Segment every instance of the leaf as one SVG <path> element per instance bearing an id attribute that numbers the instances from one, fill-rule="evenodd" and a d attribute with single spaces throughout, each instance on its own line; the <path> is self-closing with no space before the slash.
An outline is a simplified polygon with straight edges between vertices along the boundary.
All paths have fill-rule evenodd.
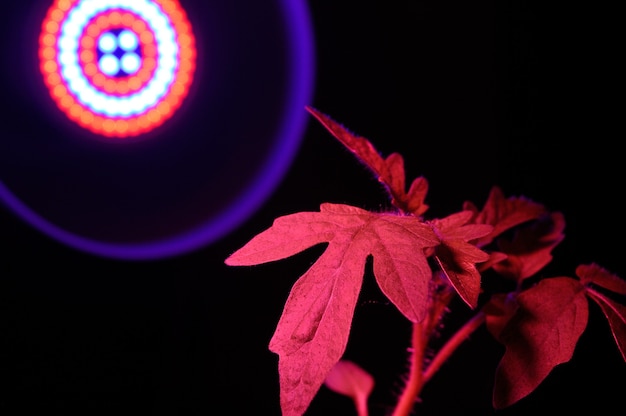
<path id="1" fill-rule="evenodd" d="M 420 217 L 429 207 L 424 202 L 428 188 L 428 181 L 422 177 L 416 178 L 411 185 L 408 194 L 405 191 L 405 177 L 404 162 L 402 156 L 397 153 L 392 153 L 385 160 L 367 139 L 357 136 L 329 117 L 317 110 L 307 106 L 306 109 L 336 138 L 373 172 L 379 182 L 383 184 L 390 195 L 392 204 L 404 212 Z"/>
<path id="2" fill-rule="evenodd" d="M 492 242 L 494 238 L 498 236 L 507 230 L 527 221 L 535 219 L 546 213 L 545 207 L 524 197 L 513 197 L 505 198 L 502 190 L 498 187 L 493 187 L 483 208 L 480 212 L 473 203 L 466 201 L 463 205 L 463 210 L 470 210 L 475 213 L 472 222 L 478 224 L 489 224 L 495 227 L 490 234 L 482 237 L 474 242 L 478 247 L 483 247 Z"/>
<path id="3" fill-rule="evenodd" d="M 588 322 L 588 304 L 583 287 L 578 280 L 567 277 L 555 277 L 542 280 L 534 286 L 520 293 L 517 297 L 518 308 L 513 316 L 499 334 L 498 340 L 505 345 L 505 353 L 496 370 L 493 398 L 493 408 L 500 409 L 509 406 L 531 393 L 548 375 L 556 365 L 569 361 L 573 354 L 576 345 Z"/>
<path id="4" fill-rule="evenodd" d="M 384 213 L 373 213 L 351 206 L 327 203 L 321 205 L 320 212 L 306 212 L 289 215 L 276 219 L 271 227 L 260 233 L 226 259 L 227 265 L 253 265 L 285 258 L 316 244 L 328 242 L 328 247 L 316 262 L 295 283 L 289 295 L 275 332 L 269 344 L 269 349 L 279 355 L 279 374 L 281 393 L 281 405 L 284 416 L 301 415 L 307 408 L 329 372 L 344 353 L 355 307 L 362 282 L 366 258 L 372 255 L 374 275 L 382 291 L 397 308 L 412 322 L 419 322 L 425 317 L 428 298 L 428 286 L 432 274 L 423 249 L 439 245 L 439 240 L 430 226 L 423 223 L 413 216 L 402 216 Z"/>
<path id="5" fill-rule="evenodd" d="M 534 275 L 551 261 L 553 257 L 551 252 L 564 238 L 563 230 L 565 226 L 565 221 L 563 215 L 557 212 L 550 215 L 545 215 L 523 228 L 517 230 L 511 241 L 501 238 L 497 241 L 499 250 L 507 255 L 506 259 L 493 265 L 493 269 L 500 274 L 515 281 L 519 284 L 525 279 Z"/>
<path id="6" fill-rule="evenodd" d="M 445 274 L 463 301 L 472 308 L 476 308 L 480 292 L 481 278 L 475 264 L 489 260 L 489 255 L 466 241 L 474 240 L 490 233 L 494 227 L 483 224 L 471 224 L 465 225 L 472 216 L 472 211 L 464 211 L 430 222 L 442 243 L 435 250 L 436 259 Z"/>
<path id="7" fill-rule="evenodd" d="M 353 315 L 362 281 L 362 277 L 365 261 L 363 257 L 348 257 L 338 265 L 333 265 L 333 257 L 338 257 L 333 248 L 329 247 L 312 267 L 294 285 L 286 303 L 281 317 L 269 345 L 270 350 L 279 355 L 279 366 L 280 400 L 283 416 L 299 416 L 303 414 L 322 384 L 328 373 L 345 352 Z"/>
<path id="8" fill-rule="evenodd" d="M 590 263 L 592 264 L 579 265 L 576 270 L 576 274 L 584 285 L 591 283 L 599 286 L 621 295 L 626 295 L 626 280 L 624 280 L 595 263 Z"/>
<path id="9" fill-rule="evenodd" d="M 353 362 L 348 360 L 339 360 L 331 370 L 324 381 L 324 385 L 333 391 L 351 398 L 354 402 L 359 416 L 363 416 L 367 415 L 367 402 L 374 386 L 374 379 L 369 373 Z"/>

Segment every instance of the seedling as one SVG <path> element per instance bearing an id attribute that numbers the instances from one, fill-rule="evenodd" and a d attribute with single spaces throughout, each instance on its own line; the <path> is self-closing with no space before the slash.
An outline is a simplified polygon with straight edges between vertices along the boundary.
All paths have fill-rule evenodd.
<path id="1" fill-rule="evenodd" d="M 504 353 L 495 370 L 492 404 L 495 409 L 507 408 L 532 393 L 557 365 L 568 362 L 572 357 L 577 343 L 588 324 L 590 300 L 597 304 L 606 318 L 622 358 L 626 361 L 626 281 L 596 263 L 576 265 L 571 275 L 545 277 L 538 274 L 553 260 L 552 251 L 564 239 L 565 217 L 523 196 L 505 196 L 503 190 L 494 185 L 481 209 L 469 200 L 463 203 L 460 210 L 442 218 L 427 218 L 428 181 L 423 177 L 416 178 L 406 191 L 404 158 L 396 152 L 384 158 L 367 139 L 357 136 L 322 112 L 307 106 L 308 111 L 370 170 L 387 191 L 391 208 L 386 212 L 372 212 L 346 204 L 322 203 L 319 212 L 301 212 L 280 217 L 224 261 L 230 266 L 248 266 L 281 260 L 320 244 L 327 245 L 320 258 L 294 283 L 268 348 L 279 356 L 280 405 L 284 416 L 302 416 L 322 386 L 353 398 L 358 416 L 368 416 L 368 398 L 374 385 L 374 378 L 357 364 L 344 358 L 367 260 L 371 258 L 373 275 L 382 293 L 412 325 L 411 358 L 405 385 L 392 412 L 392 416 L 409 416 L 416 408 L 421 391 L 442 365 L 475 330 L 484 325 L 495 340 L 504 346 Z M 440 333 L 451 302 L 457 295 L 474 314 L 435 351 L 431 341 Z M 496 291 L 485 283 L 488 273 L 491 280 L 503 282 Z"/>

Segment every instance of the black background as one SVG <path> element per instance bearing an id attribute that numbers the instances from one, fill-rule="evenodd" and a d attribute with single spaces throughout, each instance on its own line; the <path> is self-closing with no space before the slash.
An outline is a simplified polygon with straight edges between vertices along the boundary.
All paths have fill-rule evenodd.
<path id="1" fill-rule="evenodd" d="M 573 276 L 576 265 L 594 261 L 625 277 L 622 259 L 623 226 L 621 200 L 622 157 L 617 147 L 622 134 L 611 99 L 616 78 L 610 73 L 619 50 L 614 48 L 608 11 L 566 8 L 525 1 L 494 2 L 426 1 L 364 2 L 345 0 L 309 2 L 316 43 L 316 85 L 312 105 L 371 141 L 383 155 L 399 151 L 404 157 L 409 181 L 421 174 L 429 180 L 428 214 L 436 218 L 457 211 L 466 199 L 482 205 L 492 185 L 499 185 L 507 195 L 524 195 L 566 215 L 566 239 L 554 251 L 555 259 L 544 274 Z M 376 211 L 389 206 L 382 191 L 366 170 L 311 117 L 300 150 L 283 181 L 259 211 L 222 240 L 188 254 L 161 260 L 133 262 L 102 258 L 66 247 L 38 232 L 3 208 L 0 212 L 0 379 L 6 383 L 0 394 L 0 410 L 7 415 L 45 413 L 207 415 L 212 414 L 279 415 L 277 358 L 267 347 L 291 286 L 322 251 L 319 247 L 283 261 L 254 267 L 226 267 L 223 260 L 282 214 L 317 210 L 322 202 L 345 203 Z M 599 309 L 591 303 L 589 324 L 570 362 L 556 368 L 535 392 L 510 408 L 496 412 L 491 407 L 492 376 L 502 350 L 482 328 L 467 341 L 424 389 L 417 415 L 525 415 L 553 409 L 564 412 L 596 408 L 599 415 L 622 406 L 625 367 Z M 393 403 L 406 368 L 406 351 L 410 329 L 367 277 L 346 354 L 373 374 L 378 380 L 370 402 L 372 415 L 383 415 Z M 322 388 L 306 415 L 355 415 L 349 400 Z M 468 312 L 462 304 L 457 305 L 460 315 Z M 193 10 L 193 1 L 180 1 Z"/>

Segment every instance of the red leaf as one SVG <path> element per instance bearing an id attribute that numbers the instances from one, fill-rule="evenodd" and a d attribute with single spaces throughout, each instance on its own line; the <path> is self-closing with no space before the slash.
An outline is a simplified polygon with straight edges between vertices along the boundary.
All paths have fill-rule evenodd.
<path id="1" fill-rule="evenodd" d="M 474 240 L 490 233 L 493 227 L 489 225 L 479 224 L 464 225 L 473 216 L 471 211 L 463 211 L 439 220 L 434 220 L 430 223 L 442 242 L 435 250 L 436 258 L 440 266 L 461 298 L 472 308 L 476 307 L 480 293 L 481 277 L 476 267 L 476 263 L 484 262 L 489 259 L 489 255 L 466 241 Z"/>
<path id="2" fill-rule="evenodd" d="M 411 213 L 416 216 L 420 216 L 429 208 L 424 202 L 428 187 L 427 179 L 420 177 L 412 182 L 408 195 L 405 191 L 405 174 L 403 158 L 400 154 L 394 153 L 383 159 L 379 153 L 368 140 L 354 134 L 328 116 L 310 107 L 305 107 L 311 114 L 326 127 L 329 132 L 354 154 L 363 163 L 374 173 L 378 181 L 384 185 L 391 197 L 392 204 L 406 213 Z"/>
<path id="3" fill-rule="evenodd" d="M 597 264 L 594 263 L 586 265 L 579 265 L 576 270 L 576 274 L 584 285 L 592 283 L 621 295 L 626 295 L 626 281 Z"/>
<path id="4" fill-rule="evenodd" d="M 329 389 L 337 393 L 350 397 L 354 402 L 358 415 L 367 415 L 367 401 L 374 387 L 374 380 L 372 376 L 359 366 L 351 361 L 345 360 L 340 360 L 331 370 L 324 382 Z"/>
<path id="5" fill-rule="evenodd" d="M 353 315 L 362 281 L 365 256 L 353 257 L 347 256 L 345 260 L 339 260 L 341 247 L 329 247 L 315 264 L 294 285 L 286 303 L 281 317 L 269 345 L 270 350 L 279 355 L 280 402 L 283 416 L 299 416 L 303 414 L 322 384 L 328 373 L 345 352 Z"/>
<path id="6" fill-rule="evenodd" d="M 507 255 L 506 259 L 493 265 L 494 270 L 500 274 L 515 281 L 519 284 L 525 279 L 535 274 L 550 262 L 553 257 L 551 252 L 564 238 L 563 230 L 565 226 L 564 216 L 560 213 L 554 213 L 549 216 L 545 216 L 523 228 L 518 229 L 511 241 L 500 238 L 498 242 L 498 248 Z"/>
<path id="7" fill-rule="evenodd" d="M 588 322 L 588 304 L 583 287 L 578 280 L 567 277 L 555 277 L 542 280 L 534 286 L 520 293 L 517 298 L 518 308 L 498 338 L 506 347 L 505 353 L 496 370 L 493 404 L 496 409 L 507 407 L 528 395 L 544 380 L 556 365 L 570 361 L 577 343 Z"/>
<path id="8" fill-rule="evenodd" d="M 372 254 L 374 274 L 382 291 L 397 308 L 412 322 L 419 322 L 425 317 L 428 298 L 428 288 L 432 273 L 423 250 L 440 244 L 431 227 L 413 217 L 381 213 L 373 213 L 354 207 L 338 204 L 322 204 L 319 213 L 306 212 L 289 215 L 276 219 L 271 227 L 260 233 L 226 259 L 227 265 L 253 265 L 285 258 L 323 241 L 329 243 L 323 254 L 294 285 L 288 297 L 283 312 L 269 346 L 271 350 L 279 355 L 279 374 L 281 390 L 281 405 L 284 416 L 301 415 L 306 409 L 322 384 L 328 373 L 341 357 L 345 350 L 354 310 L 360 289 L 367 257 Z"/>
<path id="9" fill-rule="evenodd" d="M 493 187 L 483 209 L 480 213 L 474 204 L 468 201 L 463 204 L 463 210 L 471 210 L 474 214 L 473 223 L 480 224 L 489 224 L 494 226 L 493 231 L 475 242 L 477 246 L 482 247 L 490 243 L 496 237 L 505 231 L 522 223 L 539 217 L 546 212 L 543 205 L 536 203 L 524 197 L 509 197 L 507 200 L 499 187 Z"/>

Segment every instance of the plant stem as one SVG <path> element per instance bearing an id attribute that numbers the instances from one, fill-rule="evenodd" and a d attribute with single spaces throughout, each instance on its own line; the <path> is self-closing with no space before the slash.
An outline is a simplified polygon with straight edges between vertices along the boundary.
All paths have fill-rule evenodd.
<path id="1" fill-rule="evenodd" d="M 426 370 L 423 372 L 424 352 L 426 348 L 427 340 L 425 337 L 423 323 L 414 323 L 412 335 L 412 351 L 410 371 L 407 383 L 395 408 L 392 416 L 406 416 L 410 415 L 417 399 L 424 385 L 438 370 L 442 365 L 465 340 L 479 327 L 484 323 L 486 316 L 481 310 L 475 316 L 464 324 L 444 345 L 437 353 Z"/>
<path id="2" fill-rule="evenodd" d="M 423 386 L 423 359 L 426 346 L 424 335 L 424 329 L 421 323 L 414 323 L 412 334 L 412 351 L 410 371 L 407 383 L 397 404 L 392 416 L 408 416 L 411 412 L 414 406 L 416 400 Z"/>
<path id="3" fill-rule="evenodd" d="M 486 315 L 480 310 L 475 316 L 464 324 L 444 345 L 437 353 L 424 373 L 423 376 L 422 384 L 427 382 L 438 370 L 441 366 L 464 341 L 485 321 Z"/>

